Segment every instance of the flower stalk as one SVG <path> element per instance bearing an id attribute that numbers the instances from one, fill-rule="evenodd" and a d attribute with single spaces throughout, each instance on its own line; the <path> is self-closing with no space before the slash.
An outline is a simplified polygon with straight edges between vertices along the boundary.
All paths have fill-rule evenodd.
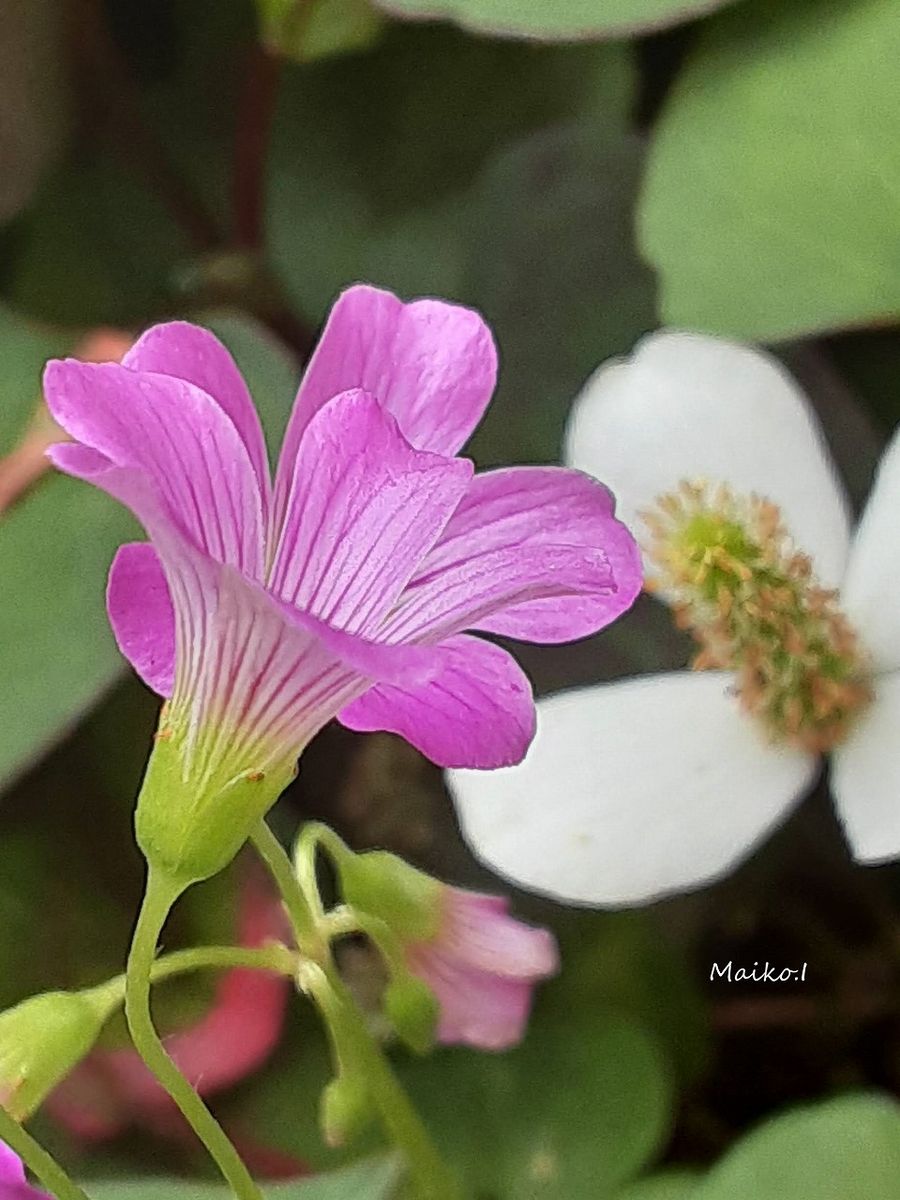
<path id="1" fill-rule="evenodd" d="M 50 1154 L 0 1105 L 0 1140 L 18 1155 L 45 1187 L 49 1189 L 58 1200 L 89 1200 L 84 1191 L 73 1182 Z"/>

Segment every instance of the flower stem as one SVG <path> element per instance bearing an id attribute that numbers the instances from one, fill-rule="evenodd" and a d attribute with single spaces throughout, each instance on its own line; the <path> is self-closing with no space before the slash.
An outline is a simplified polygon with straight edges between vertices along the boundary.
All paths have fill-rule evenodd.
<path id="1" fill-rule="evenodd" d="M 459 1200 L 461 1194 L 455 1177 L 443 1160 L 394 1073 L 378 1042 L 373 1038 L 331 959 L 327 941 L 319 929 L 321 910 L 312 874 L 305 879 L 306 889 L 300 886 L 287 853 L 263 821 L 253 835 L 253 841 L 272 874 L 281 893 L 300 945 L 324 946 L 324 954 L 311 955 L 300 971 L 300 983 L 314 1000 L 328 1023 L 332 1038 L 346 1056 L 352 1056 L 354 1064 L 365 1080 L 384 1127 L 405 1157 L 411 1180 L 422 1200 Z M 308 844 L 320 839 L 322 826 L 317 826 Z M 314 896 L 306 894 L 312 888 Z"/>
<path id="2" fill-rule="evenodd" d="M 262 1200 L 262 1196 L 237 1152 L 208 1108 L 166 1052 L 153 1024 L 150 1006 L 151 975 L 160 934 L 172 906 L 185 887 L 150 867 L 145 894 L 133 939 L 127 967 L 125 994 L 126 1016 L 134 1045 L 146 1064 L 177 1105 L 216 1163 L 238 1200 Z"/>
<path id="3" fill-rule="evenodd" d="M 47 1188 L 60 1200 L 88 1200 L 84 1191 L 74 1183 L 46 1150 L 23 1128 L 13 1118 L 4 1108 L 0 1105 L 0 1140 L 16 1153 L 40 1181 Z"/>

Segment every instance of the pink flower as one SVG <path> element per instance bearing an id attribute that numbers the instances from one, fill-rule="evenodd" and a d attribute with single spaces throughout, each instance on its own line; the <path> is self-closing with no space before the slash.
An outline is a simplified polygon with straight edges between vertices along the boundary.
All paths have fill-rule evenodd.
<path id="1" fill-rule="evenodd" d="M 175 737 L 196 778 L 262 779 L 271 769 L 280 779 L 315 732 L 335 714 L 350 729 L 399 732 L 439 765 L 491 768 L 520 761 L 533 735 L 535 715 L 529 682 L 509 653 L 466 629 L 544 643 L 578 639 L 608 624 L 631 605 L 642 583 L 639 559 L 631 534 L 615 519 L 613 498 L 603 486 L 579 471 L 521 466 L 472 477 L 472 463 L 455 455 L 476 426 L 495 387 L 496 353 L 490 332 L 477 313 L 430 299 L 405 305 L 389 293 L 358 285 L 339 297 L 300 387 L 272 484 L 262 431 L 249 392 L 229 353 L 208 331 L 182 322 L 153 327 L 116 365 L 52 361 L 44 379 L 51 414 L 74 441 L 49 451 L 56 466 L 103 489 L 132 509 L 152 540 L 121 547 L 110 572 L 107 608 L 119 646 L 148 685 L 170 700 L 165 735 Z"/>
<path id="2" fill-rule="evenodd" d="M 544 929 L 531 927 L 509 916 L 507 899 L 443 886 L 439 924 L 434 937 L 406 944 L 407 967 L 431 989 L 439 1003 L 438 1040 L 444 1043 L 464 1043 L 486 1050 L 502 1050 L 517 1044 L 524 1036 L 531 1005 L 532 990 L 537 982 L 555 974 L 560 966 L 553 934 Z"/>
<path id="3" fill-rule="evenodd" d="M 49 1200 L 45 1193 L 34 1188 L 27 1183 L 23 1166 L 17 1155 L 2 1142 L 0 1142 L 0 1200 Z"/>

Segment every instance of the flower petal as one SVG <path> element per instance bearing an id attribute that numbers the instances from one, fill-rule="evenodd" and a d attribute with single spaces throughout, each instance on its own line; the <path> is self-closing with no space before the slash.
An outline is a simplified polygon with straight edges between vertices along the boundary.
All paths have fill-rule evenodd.
<path id="1" fill-rule="evenodd" d="M 567 434 L 566 460 L 606 481 L 618 499 L 618 517 L 640 534 L 639 513 L 684 479 L 728 484 L 737 495 L 757 493 L 778 504 L 798 548 L 812 556 L 817 577 L 826 587 L 839 585 L 847 556 L 849 536 L 848 506 L 816 418 L 801 390 L 780 364 L 763 352 L 709 336 L 664 331 L 642 339 L 631 359 L 604 365 L 588 382 L 576 403 Z"/>
<path id="2" fill-rule="evenodd" d="M 351 390 L 329 401 L 312 418 L 297 452 L 285 523 L 272 568 L 271 587 L 283 600 L 350 633 L 367 634 L 375 630 L 450 518 L 471 480 L 472 463 L 414 450 L 401 433 L 396 422 L 372 394 Z"/>
<path id="3" fill-rule="evenodd" d="M 209 330 L 186 322 L 178 321 L 153 326 L 145 332 L 123 358 L 123 365 L 136 372 L 152 372 L 188 381 L 212 397 L 231 419 L 243 441 L 257 477 L 264 508 L 268 508 L 271 484 L 267 450 L 258 414 L 248 388 L 230 352 Z"/>
<path id="4" fill-rule="evenodd" d="M 559 954 L 556 942 L 549 930 L 526 924 L 509 915 L 509 901 L 504 897 L 470 892 L 453 887 L 442 932 L 443 944 L 452 946 L 456 959 L 472 968 L 509 978 L 532 981 L 549 977 L 559 970 Z"/>
<path id="5" fill-rule="evenodd" d="M 294 462 L 305 429 L 315 413 L 338 393 L 357 388 L 371 392 L 395 416 L 402 431 L 413 447 L 454 456 L 476 427 L 491 397 L 496 381 L 497 357 L 492 335 L 480 315 L 469 309 L 426 298 L 405 304 L 392 293 L 360 284 L 345 291 L 335 303 L 302 382 L 286 434 L 276 484 L 276 511 L 283 514 L 294 473 Z"/>
<path id="6" fill-rule="evenodd" d="M 771 747 L 729 694 L 730 674 L 677 672 L 564 693 L 538 704 L 538 734 L 522 765 L 486 775 L 457 771 L 448 778 L 465 834 L 477 855 L 501 874 L 526 887 L 573 902 L 612 906 L 636 904 L 698 886 L 722 875 L 744 858 L 803 792 L 815 774 L 817 760 L 798 752 Z"/>
<path id="7" fill-rule="evenodd" d="M 261 498 L 256 476 L 245 446 L 232 421 L 211 397 L 189 382 L 153 373 L 140 374 L 117 364 L 85 364 L 70 360 L 50 362 L 43 379 L 48 404 L 55 419 L 76 441 L 117 466 L 141 473 L 155 496 L 194 544 L 219 562 L 228 562 L 254 577 L 261 577 L 264 550 Z M 62 455 L 54 451 L 53 460 L 63 469 L 76 470 L 78 460 L 64 446 Z"/>
<path id="8" fill-rule="evenodd" d="M 830 783 L 838 814 L 855 857 L 861 862 L 880 862 L 900 856 L 900 756 L 897 746 L 897 732 L 900 727 L 900 673 L 891 673 L 877 679 L 875 700 L 845 743 L 833 752 Z"/>
<path id="9" fill-rule="evenodd" d="M 23 1164 L 19 1158 L 4 1142 L 0 1141 L 0 1186 L 19 1185 L 24 1184 L 26 1178 Z"/>
<path id="10" fill-rule="evenodd" d="M 437 1039 L 443 1045 L 464 1044 L 482 1050 L 498 1052 L 512 1048 L 524 1038 L 532 1003 L 533 983 L 496 975 L 484 971 L 472 969 L 436 951 L 410 957 L 410 967 L 426 981 L 438 1000 L 439 1008 Z"/>
<path id="11" fill-rule="evenodd" d="M 610 623 L 630 607 L 642 587 L 640 554 L 632 535 L 614 516 L 615 501 L 604 486 L 583 472 L 554 467 L 512 467 L 477 475 L 435 546 L 424 560 L 418 576 L 451 568 L 490 550 L 533 547 L 573 548 L 573 563 L 577 572 L 582 548 L 600 548 L 609 562 L 616 588 L 596 593 L 574 592 L 512 605 L 479 620 L 475 628 L 533 642 L 564 642 L 587 636 Z"/>
<path id="12" fill-rule="evenodd" d="M 111 566 L 107 591 L 107 610 L 118 646 L 140 677 L 154 691 L 165 698 L 171 696 L 174 682 L 175 658 L 175 617 L 166 577 L 156 550 L 148 543 L 130 543 L 120 548 Z"/>
<path id="13" fill-rule="evenodd" d="M 514 659 L 503 649 L 474 637 L 458 636 L 429 649 L 438 669 L 435 677 L 423 685 L 403 687 L 382 684 L 371 689 L 340 712 L 337 717 L 348 728 L 359 731 L 385 730 L 402 736 L 435 763 L 443 767 L 496 768 L 521 761 L 534 734 L 535 712 L 530 683 Z"/>
<path id="14" fill-rule="evenodd" d="M 895 599 L 900 589 L 900 525 L 897 514 L 900 503 L 900 433 L 895 435 L 883 456 L 865 509 L 855 534 L 841 594 L 842 606 L 858 632 L 877 669 L 890 670 L 900 668 L 900 611 Z"/>
<path id="15" fill-rule="evenodd" d="M 485 628 L 499 612 L 520 606 L 531 606 L 543 600 L 566 603 L 575 596 L 598 605 L 617 590 L 610 562 L 602 550 L 583 547 L 527 545 L 522 547 L 488 550 L 419 578 L 406 589 L 382 629 L 381 636 L 390 641 L 438 642 L 463 630 Z"/>

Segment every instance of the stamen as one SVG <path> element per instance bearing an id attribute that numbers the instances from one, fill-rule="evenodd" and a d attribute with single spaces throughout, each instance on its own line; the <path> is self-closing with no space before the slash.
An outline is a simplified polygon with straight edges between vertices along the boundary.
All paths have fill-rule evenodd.
<path id="1" fill-rule="evenodd" d="M 814 752 L 826 752 L 845 738 L 857 715 L 872 699 L 871 671 L 856 634 L 839 607 L 837 593 L 820 587 L 814 577 L 810 559 L 795 549 L 776 505 L 762 497 L 736 498 L 726 486 L 684 481 L 674 492 L 659 497 L 653 510 L 642 515 L 650 534 L 646 551 L 658 574 L 647 582 L 648 590 L 664 591 L 672 604 L 677 625 L 691 632 L 700 647 L 692 666 L 696 669 L 730 669 L 737 674 L 737 691 L 743 707 L 763 722 L 773 739 Z"/>

